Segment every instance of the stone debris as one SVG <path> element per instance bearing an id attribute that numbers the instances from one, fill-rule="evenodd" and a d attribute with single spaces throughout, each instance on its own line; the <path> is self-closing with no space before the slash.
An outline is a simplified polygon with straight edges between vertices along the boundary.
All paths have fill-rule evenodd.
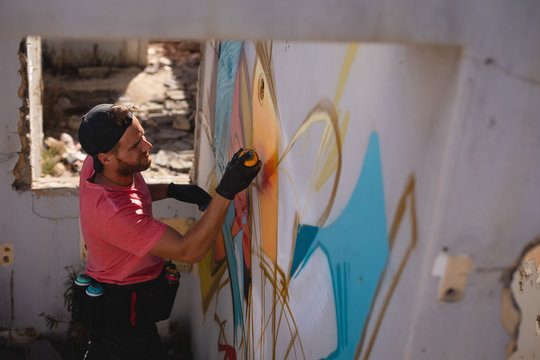
<path id="1" fill-rule="evenodd" d="M 193 162 L 193 150 L 185 150 L 180 152 L 168 150 L 159 150 L 159 152 L 153 156 L 153 160 L 157 166 L 166 167 L 176 171 L 181 172 L 187 173 L 191 169 Z"/>
<path id="2" fill-rule="evenodd" d="M 172 126 L 176 129 L 184 131 L 190 131 L 191 129 L 191 123 L 189 119 L 184 116 L 178 115 L 174 115 L 173 118 Z"/>
<path id="3" fill-rule="evenodd" d="M 157 138 L 161 140 L 174 140 L 179 139 L 185 137 L 188 133 L 185 131 L 169 128 L 161 128 L 157 134 Z"/>
<path id="4" fill-rule="evenodd" d="M 153 161 L 149 171 L 149 176 L 162 175 L 174 176 L 188 173 L 193 165 L 193 140 L 198 74 L 198 68 L 201 60 L 200 51 L 200 43 L 195 41 L 177 41 L 175 42 L 153 42 L 149 44 L 147 67 L 138 69 L 139 73 L 134 72 L 132 67 L 127 69 L 113 68 L 107 66 L 79 68 L 74 78 L 67 76 L 58 78 L 57 72 L 48 76 L 44 76 L 45 89 L 44 94 L 55 94 L 54 98 L 46 97 L 44 101 L 44 127 L 45 133 L 44 150 L 52 149 L 59 154 L 56 158 L 58 165 L 50 164 L 47 175 L 56 177 L 77 176 L 86 155 L 81 149 L 76 137 L 82 115 L 93 106 L 100 103 L 112 103 L 136 106 L 140 110 L 135 114 L 145 129 L 146 137 L 153 145 L 150 156 Z M 118 90 L 119 81 L 106 80 L 109 75 L 122 80 L 126 85 L 123 92 Z M 137 86 L 130 85 L 137 80 Z M 84 80 L 84 86 L 79 85 Z"/>
<path id="5" fill-rule="evenodd" d="M 66 133 L 62 133 L 59 140 L 49 136 L 44 142 L 45 146 L 44 152 L 42 156 L 44 165 L 50 165 L 42 167 L 43 176 L 50 176 L 54 177 L 71 176 L 67 173 L 78 173 L 86 156 L 81 149 L 80 144 L 75 142 L 72 136 Z"/>
<path id="6" fill-rule="evenodd" d="M 176 100 L 184 100 L 188 99 L 186 92 L 187 91 L 181 90 L 172 90 L 167 92 L 167 96 L 169 99 Z"/>

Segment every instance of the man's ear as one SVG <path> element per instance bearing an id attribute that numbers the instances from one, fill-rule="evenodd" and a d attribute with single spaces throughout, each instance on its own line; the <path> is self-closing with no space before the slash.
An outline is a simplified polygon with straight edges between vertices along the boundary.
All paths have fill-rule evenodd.
<path id="1" fill-rule="evenodd" d="M 111 165 L 111 162 L 112 160 L 110 155 L 106 153 L 99 153 L 98 156 L 99 161 L 104 165 Z"/>

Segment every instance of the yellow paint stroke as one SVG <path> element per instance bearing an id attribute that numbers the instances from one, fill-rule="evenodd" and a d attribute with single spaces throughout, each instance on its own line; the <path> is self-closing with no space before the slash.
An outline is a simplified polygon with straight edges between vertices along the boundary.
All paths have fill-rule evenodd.
<path id="1" fill-rule="evenodd" d="M 223 275 L 226 269 L 226 259 L 223 263 L 222 262 L 213 276 L 215 265 L 214 244 L 209 251 L 204 255 L 203 259 L 199 262 L 198 267 L 200 282 L 203 311 L 205 314 L 208 309 L 211 299 L 218 289 L 219 285 L 219 281 Z"/>
<path id="2" fill-rule="evenodd" d="M 339 131 L 339 139 L 341 140 L 341 144 L 331 141 L 335 139 L 327 132 L 324 133 L 322 144 L 322 154 L 328 154 L 319 176 L 315 184 L 315 188 L 318 192 L 328 180 L 333 172 L 338 171 L 338 163 L 337 159 L 341 150 L 341 145 L 344 143 L 346 131 L 348 127 L 350 113 L 347 111 L 340 127 L 338 127 Z M 333 104 L 339 117 L 340 112 L 338 106 L 348 77 L 359 47 L 359 43 L 351 43 L 348 47 L 342 67 L 335 95 Z"/>
<path id="3" fill-rule="evenodd" d="M 290 334 L 291 342 L 297 343 L 300 348 L 303 357 L 305 360 L 305 354 L 296 324 L 287 300 L 288 298 L 288 283 L 286 275 L 282 269 L 274 263 L 268 261 L 264 254 L 260 254 L 259 259 L 259 267 L 261 270 L 261 289 L 263 289 L 261 296 L 262 308 L 260 324 L 263 325 L 260 338 L 254 348 L 261 349 L 260 357 L 263 353 L 265 336 L 263 335 L 267 332 L 268 327 L 272 325 L 272 348 L 275 349 L 277 345 L 277 334 L 280 327 L 280 321 L 276 324 L 276 316 L 278 305 L 280 305 L 280 319 L 284 313 L 287 321 L 287 325 Z M 264 291 L 268 282 L 273 290 L 272 306 L 268 315 L 265 311 L 266 307 L 264 301 L 266 298 Z M 288 347 L 294 346 L 289 343 Z"/>
<path id="4" fill-rule="evenodd" d="M 390 301 L 401 276 L 408 261 L 410 254 L 416 245 L 418 236 L 416 207 L 415 202 L 415 179 L 412 174 L 409 179 L 406 187 L 400 198 L 392 224 L 389 236 L 389 251 L 391 254 L 399 228 L 401 224 L 407 208 L 407 200 L 409 199 L 411 218 L 411 241 L 403 258 L 393 278 L 390 286 L 387 292 L 377 319 L 363 358 L 365 360 L 369 358 L 371 352 L 383 319 Z M 372 306 L 364 326 L 361 339 L 357 347 L 355 354 L 355 359 L 359 358 L 363 349 L 363 345 L 367 329 L 374 306 L 380 290 L 381 282 L 379 282 Z"/>
<path id="5" fill-rule="evenodd" d="M 333 172 L 334 173 L 338 168 L 338 149 L 334 142 L 332 147 L 329 151 L 328 155 L 324 164 L 321 171 L 320 175 L 315 184 L 315 188 L 318 192 L 326 182 Z M 348 128 L 350 114 L 348 110 L 345 114 L 344 119 L 340 127 L 339 133 L 341 144 L 343 144 L 345 139 L 345 135 Z"/>
<path id="6" fill-rule="evenodd" d="M 322 163 L 322 156 L 326 153 L 325 148 L 332 137 L 335 139 L 336 148 L 335 146 L 337 160 L 335 180 L 331 193 L 330 198 L 325 209 L 317 222 L 317 226 L 322 226 L 328 217 L 334 202 L 340 177 L 341 171 L 342 154 L 341 137 L 339 129 L 337 114 L 333 105 L 329 100 L 325 99 L 319 102 L 310 112 L 298 129 L 285 150 L 281 156 L 278 164 L 285 158 L 295 143 L 314 123 L 322 121 L 326 123 L 322 138 L 316 157 L 316 164 Z M 315 175 L 319 172 L 315 170 Z"/>
<path id="7" fill-rule="evenodd" d="M 309 135 L 308 130 L 313 123 L 319 121 L 326 121 L 326 126 L 322 136 L 316 158 L 317 167 L 313 174 L 318 174 L 318 178 L 314 181 L 315 185 L 315 190 L 318 192 L 335 172 L 335 179 L 329 201 L 325 210 L 317 222 L 317 226 L 323 226 L 329 215 L 333 206 L 341 173 L 342 153 L 342 145 L 345 139 L 345 135 L 348 128 L 350 117 L 350 112 L 346 112 L 341 127 L 339 124 L 339 112 L 337 108 L 340 100 L 359 46 L 358 42 L 349 45 L 346 53 L 334 99 L 333 105 L 326 100 L 319 102 L 301 125 L 281 157 L 280 161 L 285 157 L 299 137 L 303 135 Z"/>
<path id="8" fill-rule="evenodd" d="M 348 77 L 359 47 L 359 43 L 350 43 L 346 53 L 339 80 L 334 99 L 334 104 L 336 108 L 340 101 L 346 81 Z"/>

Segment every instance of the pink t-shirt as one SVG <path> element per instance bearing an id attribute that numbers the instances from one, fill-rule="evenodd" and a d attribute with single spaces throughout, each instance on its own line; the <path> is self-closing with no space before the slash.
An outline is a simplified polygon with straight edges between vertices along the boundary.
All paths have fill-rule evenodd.
<path id="1" fill-rule="evenodd" d="M 161 272 L 163 265 L 163 259 L 148 254 L 162 236 L 166 228 L 165 224 L 153 218 L 152 211 L 152 202 L 149 190 L 141 174 L 137 173 L 131 186 L 119 187 L 105 186 L 89 182 L 94 175 L 93 158 L 89 156 L 85 159 L 80 176 L 79 200 L 81 228 L 84 239 L 88 249 L 88 256 L 86 266 L 86 273 L 98 281 L 123 285 L 146 281 L 156 278 Z"/>

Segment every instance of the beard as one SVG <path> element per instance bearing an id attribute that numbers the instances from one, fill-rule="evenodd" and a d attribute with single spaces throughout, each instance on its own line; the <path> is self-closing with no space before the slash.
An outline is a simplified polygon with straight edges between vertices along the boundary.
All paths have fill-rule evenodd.
<path id="1" fill-rule="evenodd" d="M 136 163 L 129 163 L 122 160 L 117 157 L 116 158 L 118 162 L 119 166 L 116 171 L 119 176 L 127 177 L 131 176 L 135 173 L 143 171 L 149 168 L 151 163 L 150 157 L 144 157 Z"/>

